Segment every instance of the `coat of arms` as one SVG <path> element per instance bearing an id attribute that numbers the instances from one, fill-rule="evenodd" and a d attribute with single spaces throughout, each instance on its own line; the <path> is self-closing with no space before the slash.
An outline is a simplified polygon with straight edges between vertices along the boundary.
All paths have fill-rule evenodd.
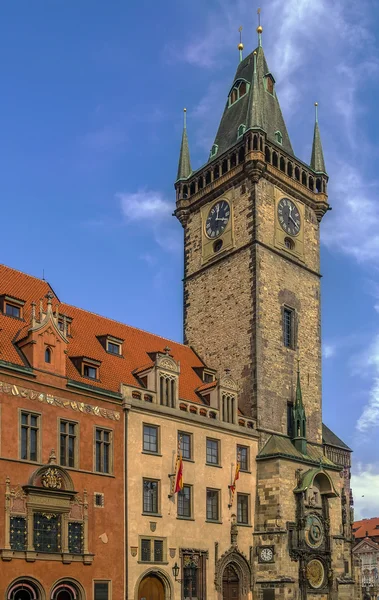
<path id="1" fill-rule="evenodd" d="M 41 478 L 42 484 L 45 488 L 56 489 L 61 489 L 62 485 L 62 477 L 59 472 L 56 468 L 48 468 L 42 476 Z"/>

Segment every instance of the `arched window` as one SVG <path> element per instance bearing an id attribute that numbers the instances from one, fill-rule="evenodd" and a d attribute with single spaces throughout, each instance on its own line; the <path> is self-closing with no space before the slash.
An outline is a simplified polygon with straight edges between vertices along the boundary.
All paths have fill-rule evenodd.
<path id="1" fill-rule="evenodd" d="M 7 595 L 7 600 L 40 600 L 40 595 L 34 583 L 24 580 L 26 581 L 20 581 L 13 585 L 10 589 Z"/>
<path id="2" fill-rule="evenodd" d="M 293 174 L 293 166 L 291 162 L 288 162 L 287 167 L 287 172 L 288 176 L 292 178 Z"/>
<path id="3" fill-rule="evenodd" d="M 233 153 L 230 160 L 230 164 L 231 168 L 235 167 L 237 163 L 237 160 L 236 155 L 237 154 Z"/>
<path id="4" fill-rule="evenodd" d="M 242 137 L 245 131 L 246 127 L 244 124 L 241 124 L 238 128 L 238 136 L 237 136 L 238 138 Z"/>
<path id="5" fill-rule="evenodd" d="M 58 585 L 54 590 L 51 596 L 52 600 L 78 600 L 79 597 L 75 588 L 72 583 L 66 583 L 68 584 L 63 583 Z"/>
<path id="6" fill-rule="evenodd" d="M 295 167 L 295 179 L 298 181 L 300 181 L 300 171 L 298 167 Z"/>
<path id="7" fill-rule="evenodd" d="M 210 182 L 211 184 L 211 172 L 209 171 L 207 171 L 205 175 L 205 182 L 207 186 Z"/>
<path id="8" fill-rule="evenodd" d="M 276 152 L 273 152 L 272 155 L 272 163 L 274 167 L 278 167 L 278 156 Z"/>
<path id="9" fill-rule="evenodd" d="M 233 87 L 229 95 L 229 99 L 228 100 L 229 106 L 233 105 L 236 102 L 246 94 L 249 88 L 249 86 L 246 81 L 241 80 L 237 80 L 233 86 Z"/>
<path id="10" fill-rule="evenodd" d="M 285 172 L 285 161 L 283 157 L 280 157 L 280 170 L 284 172 Z"/>
<path id="11" fill-rule="evenodd" d="M 270 150 L 268 146 L 266 146 L 265 149 L 265 158 L 266 162 L 271 163 L 271 155 Z"/>
<path id="12" fill-rule="evenodd" d="M 219 165 L 216 165 L 214 169 L 214 174 L 213 179 L 215 180 L 219 178 L 220 174 L 220 170 Z"/>
<path id="13" fill-rule="evenodd" d="M 309 189 L 313 191 L 314 187 L 314 181 L 312 177 L 309 177 L 309 179 L 308 183 Z"/>
<path id="14" fill-rule="evenodd" d="M 195 182 L 193 182 L 192 184 L 191 182 L 190 189 L 190 195 L 192 196 L 195 192 Z"/>
<path id="15" fill-rule="evenodd" d="M 228 163 L 226 159 L 222 162 L 222 174 L 223 174 L 227 173 L 228 167 Z"/>
<path id="16" fill-rule="evenodd" d="M 253 137 L 253 150 L 258 150 L 258 137 L 259 136 L 255 135 Z"/>
<path id="17" fill-rule="evenodd" d="M 186 199 L 188 196 L 188 188 L 186 184 L 184 187 L 183 185 L 183 192 L 182 194 L 184 199 Z"/>
<path id="18" fill-rule="evenodd" d="M 45 362 L 50 364 L 51 362 L 51 349 L 48 347 L 46 347 L 45 352 Z"/>
<path id="19" fill-rule="evenodd" d="M 218 150 L 218 146 L 217 144 L 213 144 L 212 148 L 211 149 L 210 156 L 212 157 L 216 155 Z"/>
<path id="20" fill-rule="evenodd" d="M 302 179 L 301 181 L 304 186 L 307 186 L 307 177 L 305 172 L 303 170 L 302 175 Z"/>
<path id="21" fill-rule="evenodd" d="M 244 161 L 245 153 L 245 148 L 243 147 L 241 147 L 238 153 L 238 160 L 239 164 Z"/>
<path id="22" fill-rule="evenodd" d="M 277 142 L 277 143 L 282 144 L 283 138 L 282 133 L 280 131 L 276 131 L 275 134 L 275 138 Z"/>

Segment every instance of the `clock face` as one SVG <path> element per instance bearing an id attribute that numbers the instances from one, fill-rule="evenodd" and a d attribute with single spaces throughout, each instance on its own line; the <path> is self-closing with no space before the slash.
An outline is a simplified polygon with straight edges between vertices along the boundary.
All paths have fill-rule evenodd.
<path id="1" fill-rule="evenodd" d="M 306 543 L 310 546 L 314 548 L 318 548 L 322 544 L 324 537 L 324 530 L 323 525 L 320 519 L 315 515 L 309 515 L 306 520 L 305 533 L 305 537 Z"/>
<path id="2" fill-rule="evenodd" d="M 229 203 L 225 200 L 220 200 L 214 205 L 213 205 L 208 214 L 205 227 L 207 236 L 212 239 L 217 237 L 223 233 L 228 223 L 230 216 L 230 207 Z"/>
<path id="3" fill-rule="evenodd" d="M 261 561 L 265 562 L 269 562 L 272 561 L 273 557 L 273 550 L 270 548 L 264 548 L 260 550 L 260 555 Z"/>
<path id="4" fill-rule="evenodd" d="M 282 198 L 278 204 L 278 219 L 281 226 L 284 231 L 289 234 L 294 236 L 298 234 L 300 230 L 301 223 L 299 211 L 295 204 L 290 199 L 286 198 Z"/>

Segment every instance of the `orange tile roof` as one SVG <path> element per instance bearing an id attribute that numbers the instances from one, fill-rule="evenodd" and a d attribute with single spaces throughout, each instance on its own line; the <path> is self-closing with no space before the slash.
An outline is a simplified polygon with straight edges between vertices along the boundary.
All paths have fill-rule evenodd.
<path id="1" fill-rule="evenodd" d="M 60 304 L 56 296 L 53 300 L 53 309 L 59 303 L 59 312 L 73 319 L 70 328 L 67 361 L 67 378 L 118 393 L 122 383 L 140 387 L 137 378 L 133 375 L 133 371 L 140 371 L 141 366 L 147 367 L 154 365 L 148 353 L 162 352 L 166 346 L 170 346 L 170 354 L 176 361 L 180 361 L 179 398 L 193 402 L 203 403 L 196 391 L 203 382 L 194 369 L 205 366 L 197 355 L 187 346 L 112 320 L 70 305 Z M 50 291 L 55 292 L 47 282 L 2 265 L 0 265 L 0 296 L 5 294 L 25 300 L 23 321 L 0 314 L 0 360 L 23 366 L 28 366 L 13 342 L 19 338 L 20 331 L 30 322 L 31 303 L 35 301 L 37 315 L 39 310 L 39 300 L 43 301 L 44 310 L 46 310 L 46 294 Z M 69 357 L 88 356 L 101 362 L 100 373 L 100 381 L 89 381 L 80 374 Z M 105 333 L 109 335 L 124 340 L 122 348 L 123 358 L 107 353 L 97 337 Z"/>
<path id="2" fill-rule="evenodd" d="M 365 519 L 361 520 L 354 523 L 353 526 L 354 535 L 356 539 L 367 537 L 379 537 L 379 517 L 373 517 L 375 518 Z"/>

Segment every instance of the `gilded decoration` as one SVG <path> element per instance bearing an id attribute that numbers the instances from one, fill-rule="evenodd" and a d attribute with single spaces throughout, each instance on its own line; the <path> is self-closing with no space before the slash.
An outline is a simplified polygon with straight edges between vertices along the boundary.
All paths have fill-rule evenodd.
<path id="1" fill-rule="evenodd" d="M 323 564 L 318 559 L 312 559 L 307 565 L 306 570 L 306 574 L 308 582 L 311 587 L 315 589 L 319 588 L 323 585 L 325 577 L 325 573 Z"/>
<path id="2" fill-rule="evenodd" d="M 8 395 L 35 400 L 41 403 L 51 405 L 59 408 L 70 409 L 76 412 L 80 412 L 91 415 L 97 416 L 116 421 L 120 421 L 120 412 L 110 410 L 80 402 L 63 399 L 52 395 L 7 383 L 0 381 L 0 392 Z"/>
<path id="3" fill-rule="evenodd" d="M 56 468 L 49 467 L 44 473 L 41 478 L 42 485 L 46 488 L 59 490 L 62 486 L 62 478 L 59 472 Z"/>

